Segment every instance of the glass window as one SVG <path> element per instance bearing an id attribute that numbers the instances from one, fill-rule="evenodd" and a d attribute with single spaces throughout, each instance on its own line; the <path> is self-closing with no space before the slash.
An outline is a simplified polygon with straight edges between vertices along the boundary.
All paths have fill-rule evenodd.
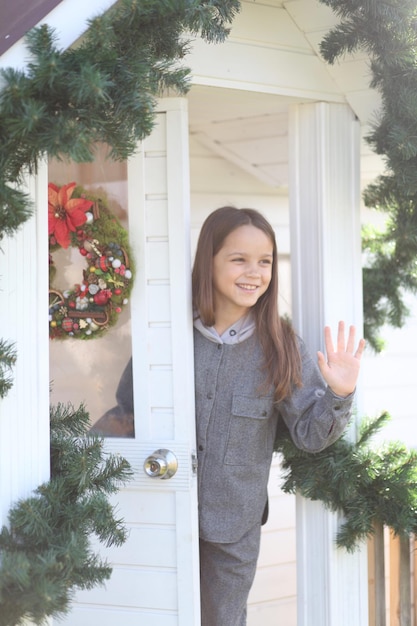
<path id="1" fill-rule="evenodd" d="M 50 340 L 51 404 L 70 403 L 76 407 L 83 402 L 90 416 L 92 430 L 105 436 L 120 437 L 134 437 L 131 361 L 132 349 L 130 304 L 123 305 L 115 324 L 99 337 L 83 339 L 76 335 L 61 339 L 55 338 Z M 54 160 L 49 163 L 49 182 L 60 186 L 73 182 L 81 186 L 88 192 L 105 194 L 106 204 L 124 228 L 128 229 L 127 183 L 127 162 L 115 162 L 106 158 L 107 146 L 99 145 L 95 162 L 79 164 Z M 61 247 L 51 255 L 55 271 L 53 284 L 59 292 L 63 292 L 82 282 L 87 263 L 77 247 L 71 246 L 66 249 Z M 85 326 L 85 319 L 80 318 L 79 322 Z M 54 296 L 50 293 L 50 303 Z"/>

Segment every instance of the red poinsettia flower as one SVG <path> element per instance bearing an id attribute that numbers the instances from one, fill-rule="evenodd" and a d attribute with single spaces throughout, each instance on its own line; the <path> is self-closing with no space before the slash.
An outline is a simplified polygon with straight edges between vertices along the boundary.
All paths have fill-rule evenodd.
<path id="1" fill-rule="evenodd" d="M 50 182 L 48 186 L 48 225 L 49 235 L 54 235 L 58 244 L 66 249 L 70 244 L 70 231 L 75 232 L 76 229 L 87 221 L 85 213 L 93 206 L 93 202 L 84 198 L 72 198 L 72 194 L 76 186 L 75 182 L 59 187 Z"/>

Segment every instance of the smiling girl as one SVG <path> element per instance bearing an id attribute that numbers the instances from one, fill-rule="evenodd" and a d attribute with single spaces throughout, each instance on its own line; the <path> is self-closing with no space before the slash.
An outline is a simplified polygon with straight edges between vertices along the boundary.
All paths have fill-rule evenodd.
<path id="1" fill-rule="evenodd" d="M 336 350 L 333 346 L 330 328 L 324 328 L 327 358 L 319 351 L 317 365 L 309 355 L 302 340 L 296 336 L 290 325 L 279 317 L 278 306 L 277 248 L 273 229 L 264 217 L 255 210 L 224 207 L 213 212 L 203 224 L 198 243 L 192 276 L 195 336 L 195 376 L 198 464 L 202 626 L 244 626 L 246 622 L 246 604 L 255 573 L 259 550 L 261 528 L 267 504 L 267 486 L 278 422 L 282 417 L 296 446 L 313 453 L 324 449 L 340 437 L 349 420 L 364 342 L 361 338 L 355 352 L 355 329 L 351 325 L 346 343 L 343 321 L 339 323 Z"/>

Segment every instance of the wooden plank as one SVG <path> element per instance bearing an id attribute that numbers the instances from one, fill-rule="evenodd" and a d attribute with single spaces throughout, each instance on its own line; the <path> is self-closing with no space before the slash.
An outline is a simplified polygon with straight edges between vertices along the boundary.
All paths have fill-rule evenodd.
<path id="1" fill-rule="evenodd" d="M 371 536 L 368 541 L 368 596 L 369 600 L 368 609 L 368 622 L 369 626 L 376 626 L 376 598 L 375 575 L 375 537 Z"/>
<path id="2" fill-rule="evenodd" d="M 386 626 L 386 614 L 385 607 L 386 603 L 385 594 L 385 563 L 384 540 L 384 530 L 382 524 L 377 523 L 374 527 L 374 535 L 371 541 L 369 556 L 371 567 L 370 571 L 373 576 L 373 585 L 370 585 L 369 592 L 369 626 Z"/>
<path id="3" fill-rule="evenodd" d="M 400 557 L 400 551 L 399 538 L 390 531 L 389 536 L 389 579 L 390 601 L 390 626 L 400 626 L 399 601 L 399 579 Z"/>
<path id="4" fill-rule="evenodd" d="M 146 624 L 146 626 L 160 626 L 163 620 L 164 625 L 169 626 L 178 626 L 178 620 L 176 612 L 165 611 L 163 610 L 158 611 L 142 608 L 139 614 L 137 610 L 126 607 L 106 607 L 82 605 L 78 604 L 73 610 L 71 614 L 72 618 L 77 625 L 82 626 L 90 626 L 94 624 L 100 624 L 100 626 L 113 626 L 116 624 L 123 624 L 123 626 L 138 626 L 138 624 Z"/>
<path id="5" fill-rule="evenodd" d="M 389 543 L 390 553 L 390 626 L 410 626 L 411 622 L 411 590 L 410 567 L 410 545 L 408 536 L 402 537 L 397 537 L 391 530 Z"/>
<path id="6" fill-rule="evenodd" d="M 19 189 L 28 194 L 36 209 L 32 217 L 22 225 L 16 235 L 2 238 L 0 256 L 0 300 L 1 336 L 17 348 L 18 357 L 12 373 L 14 386 L 0 404 L 0 523 L 6 523 L 7 515 L 11 504 L 17 500 L 29 496 L 31 492 L 49 477 L 49 387 L 50 378 L 48 355 L 48 312 L 47 308 L 48 274 L 44 270 L 48 244 L 46 224 L 47 220 L 47 170 L 44 162 L 39 164 L 38 175 L 26 178 Z"/>
<path id="7" fill-rule="evenodd" d="M 416 539 L 415 535 L 412 535 L 411 543 L 411 547 L 413 563 L 413 587 L 412 591 L 413 595 L 412 603 L 413 615 L 413 623 L 417 625 L 417 604 L 416 600 L 417 596 L 417 560 Z"/>
<path id="8" fill-rule="evenodd" d="M 218 47 L 198 39 L 194 40 L 190 45 L 191 52 L 188 63 L 192 73 L 192 85 L 208 85 L 238 89 L 303 98 L 344 103 L 345 99 L 328 73 L 324 65 L 318 57 L 295 51 L 271 48 L 234 40 L 230 38 Z"/>
<path id="9" fill-rule="evenodd" d="M 294 563 L 286 563 L 276 564 L 270 567 L 258 567 L 256 574 L 257 584 L 253 586 L 250 592 L 248 601 L 249 605 L 257 604 L 261 604 L 278 600 L 291 599 L 295 599 L 296 577 L 296 564 Z"/>
<path id="10" fill-rule="evenodd" d="M 399 541 L 400 545 L 400 562 L 399 585 L 400 621 L 401 626 L 411 626 L 411 581 L 410 568 L 411 564 L 410 547 L 410 540 L 409 535 L 400 537 Z"/>

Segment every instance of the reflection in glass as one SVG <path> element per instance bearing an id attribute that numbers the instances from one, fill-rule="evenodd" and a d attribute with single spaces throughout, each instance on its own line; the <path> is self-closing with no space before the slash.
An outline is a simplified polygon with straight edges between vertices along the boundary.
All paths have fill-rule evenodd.
<path id="1" fill-rule="evenodd" d="M 119 437 L 134 437 L 133 410 L 131 324 L 130 307 L 128 303 L 122 310 L 118 322 L 98 339 L 84 340 L 70 337 L 63 340 L 50 340 L 50 351 L 51 404 L 70 403 L 76 407 L 83 403 L 90 415 L 92 431 L 106 436 Z M 74 182 L 91 192 L 104 191 L 111 211 L 120 221 L 124 228 L 128 228 L 127 185 L 127 163 L 106 160 L 106 146 L 99 146 L 95 162 L 81 164 L 52 160 L 49 165 L 49 181 L 59 186 Z M 82 273 L 85 268 L 85 261 L 77 249 L 72 247 L 53 252 L 53 260 L 57 271 L 53 283 L 63 291 L 82 281 Z"/>

